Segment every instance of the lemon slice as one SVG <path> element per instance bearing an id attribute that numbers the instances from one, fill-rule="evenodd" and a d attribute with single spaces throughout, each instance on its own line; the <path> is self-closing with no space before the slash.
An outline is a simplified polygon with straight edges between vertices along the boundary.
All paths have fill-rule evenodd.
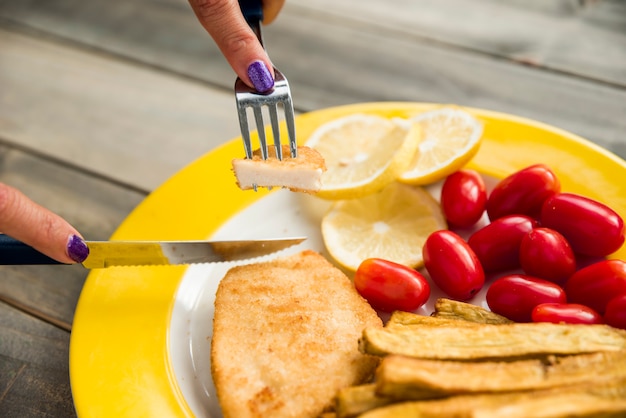
<path id="1" fill-rule="evenodd" d="M 477 152 L 480 146 L 483 131 L 481 123 L 470 114 L 460 109 L 451 107 L 447 107 L 423 113 L 413 117 L 412 121 L 419 123 L 422 128 L 423 134 L 422 140 L 409 168 L 398 177 L 398 181 L 410 184 L 419 185 L 429 184 L 442 179 L 456 171 L 466 164 Z"/>
<path id="2" fill-rule="evenodd" d="M 319 197 L 332 200 L 357 198 L 379 190 L 393 181 L 409 167 L 421 139 L 421 129 L 419 124 L 405 119 L 392 119 L 366 114 L 355 114 L 330 121 L 321 126 L 310 136 L 305 145 L 317 150 L 324 158 L 327 169 L 321 177 L 322 188 L 315 195 Z"/>
<path id="3" fill-rule="evenodd" d="M 393 182 L 380 191 L 358 199 L 336 201 L 323 218 L 321 228 L 325 246 L 331 256 L 346 269 L 355 271 L 363 260 L 374 257 L 386 259 L 417 269 L 423 265 L 422 246 L 430 233 L 447 227 L 438 202 L 423 188 Z"/>

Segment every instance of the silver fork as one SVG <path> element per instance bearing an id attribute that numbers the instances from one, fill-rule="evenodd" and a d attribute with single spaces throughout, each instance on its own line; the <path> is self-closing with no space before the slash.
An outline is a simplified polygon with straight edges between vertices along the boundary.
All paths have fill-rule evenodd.
<path id="1" fill-rule="evenodd" d="M 292 98 L 288 82 L 282 73 L 274 67 L 275 81 L 273 89 L 265 93 L 261 93 L 248 86 L 238 77 L 235 83 L 235 95 L 241 132 L 247 159 L 252 159 L 252 147 L 249 130 L 247 109 L 252 108 L 259 138 L 261 154 L 263 159 L 267 159 L 269 155 L 267 141 L 265 133 L 262 109 L 265 105 L 268 111 L 271 123 L 274 145 L 276 156 L 279 160 L 283 159 L 278 116 L 278 105 L 282 105 L 289 139 L 291 157 L 297 157 L 297 148 Z M 239 0 L 240 6 L 243 14 L 262 46 L 263 44 L 260 23 L 264 19 L 260 0 Z"/>

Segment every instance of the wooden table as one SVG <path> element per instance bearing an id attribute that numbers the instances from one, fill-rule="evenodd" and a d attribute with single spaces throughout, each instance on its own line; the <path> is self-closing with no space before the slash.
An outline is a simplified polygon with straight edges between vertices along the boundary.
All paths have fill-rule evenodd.
<path id="1" fill-rule="evenodd" d="M 89 239 L 107 239 L 131 210 L 155 188 L 194 159 L 238 135 L 233 93 L 234 74 L 208 36 L 203 32 L 185 0 L 0 0 L 0 181 L 16 186 L 36 201 L 64 216 Z M 277 21 L 265 29 L 266 44 L 275 63 L 288 76 L 298 113 L 332 106 L 365 101 L 411 101 L 451 103 L 500 111 L 536 119 L 578 134 L 626 158 L 626 6 L 623 1 L 529 0 L 384 0 L 377 1 L 289 0 Z M 75 416 L 68 373 L 68 355 L 72 317 L 87 271 L 79 266 L 0 266 L 0 417 Z"/>

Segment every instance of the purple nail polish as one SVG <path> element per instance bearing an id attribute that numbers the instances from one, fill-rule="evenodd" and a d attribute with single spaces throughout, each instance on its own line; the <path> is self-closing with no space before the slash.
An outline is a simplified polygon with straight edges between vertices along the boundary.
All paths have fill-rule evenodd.
<path id="1" fill-rule="evenodd" d="M 68 241 L 67 248 L 67 253 L 70 258 L 79 263 L 83 262 L 89 254 L 89 249 L 84 240 L 76 235 L 71 235 Z"/>
<path id="2" fill-rule="evenodd" d="M 263 61 L 254 61 L 248 68 L 247 72 L 250 79 L 254 87 L 257 91 L 262 93 L 267 92 L 273 88 L 274 84 L 274 80 L 269 70 Z"/>

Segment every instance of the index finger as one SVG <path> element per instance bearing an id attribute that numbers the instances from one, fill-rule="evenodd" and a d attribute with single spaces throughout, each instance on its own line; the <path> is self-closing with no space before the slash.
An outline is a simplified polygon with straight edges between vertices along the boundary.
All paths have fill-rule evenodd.
<path id="1" fill-rule="evenodd" d="M 272 63 L 264 49 L 242 15 L 239 3 L 235 0 L 188 0 L 191 6 L 201 24 L 214 40 L 231 66 L 239 77 L 248 85 L 253 87 L 254 85 L 248 74 L 248 68 L 256 62 L 262 61 L 272 77 L 274 76 Z"/>
<path id="2" fill-rule="evenodd" d="M 0 182 L 0 232 L 19 240 L 52 258 L 63 263 L 83 262 L 89 251 L 77 230 L 61 217 L 34 202 L 18 190 Z"/>

